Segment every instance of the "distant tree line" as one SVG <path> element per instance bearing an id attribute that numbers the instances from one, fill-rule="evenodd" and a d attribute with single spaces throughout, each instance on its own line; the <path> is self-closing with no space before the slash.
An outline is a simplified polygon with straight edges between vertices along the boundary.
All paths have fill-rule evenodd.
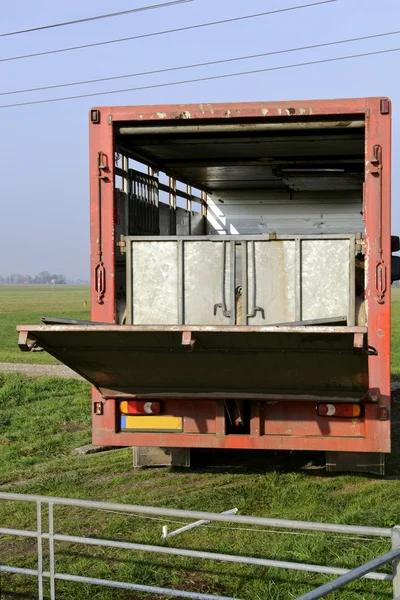
<path id="1" fill-rule="evenodd" d="M 4 277 L 0 275 L 0 284 L 66 284 L 67 282 L 65 275 L 59 274 L 51 273 L 47 271 L 42 271 L 33 277 L 29 275 L 23 275 L 18 273 L 9 275 Z"/>

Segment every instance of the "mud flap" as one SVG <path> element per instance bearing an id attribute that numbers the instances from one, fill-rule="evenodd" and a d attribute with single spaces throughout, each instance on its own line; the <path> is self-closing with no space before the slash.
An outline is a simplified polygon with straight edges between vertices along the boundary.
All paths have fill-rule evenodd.
<path id="1" fill-rule="evenodd" d="M 355 452 L 344 452 L 328 451 L 326 454 L 326 470 L 329 472 L 363 472 L 381 475 L 385 474 L 385 453 Z"/>

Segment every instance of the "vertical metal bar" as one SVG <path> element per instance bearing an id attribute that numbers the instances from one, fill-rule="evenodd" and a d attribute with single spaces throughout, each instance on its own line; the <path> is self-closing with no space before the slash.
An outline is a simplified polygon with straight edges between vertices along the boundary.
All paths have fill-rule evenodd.
<path id="1" fill-rule="evenodd" d="M 203 216 L 206 217 L 207 215 L 207 193 L 203 191 L 201 193 L 202 204 L 201 211 Z"/>
<path id="2" fill-rule="evenodd" d="M 230 324 L 235 326 L 236 322 L 236 242 L 231 240 L 230 245 L 230 306 L 228 310 L 230 311 Z"/>
<path id="3" fill-rule="evenodd" d="M 226 303 L 226 274 L 227 256 L 226 258 L 227 250 L 227 243 L 229 242 L 223 241 L 223 250 L 222 273 L 222 282 L 221 297 L 222 311 L 224 316 L 229 316 L 226 314 L 228 310 Z"/>
<path id="4" fill-rule="evenodd" d="M 49 528 L 49 549 L 50 571 L 50 600 L 55 600 L 55 570 L 54 563 L 55 565 L 54 554 L 54 526 L 53 503 L 49 502 L 48 506 Z"/>
<path id="5" fill-rule="evenodd" d="M 43 559 L 42 536 L 42 517 L 41 502 L 37 500 L 36 504 L 37 508 L 37 546 L 38 568 L 37 566 L 38 574 L 38 600 L 43 600 Z"/>
<path id="6" fill-rule="evenodd" d="M 126 324 L 133 324 L 133 320 L 134 316 L 133 311 L 133 259 L 132 255 L 133 251 L 133 241 L 128 238 L 125 240 L 126 244 L 126 305 Z"/>
<path id="7" fill-rule="evenodd" d="M 356 241 L 355 236 L 351 236 L 349 240 L 349 253 L 350 251 L 349 260 L 349 294 L 348 307 L 347 326 L 355 326 L 355 247 Z"/>
<path id="8" fill-rule="evenodd" d="M 170 187 L 169 196 L 169 204 L 171 211 L 171 234 L 176 235 L 177 228 L 176 207 L 176 181 L 173 177 L 169 177 L 169 189 Z"/>
<path id="9" fill-rule="evenodd" d="M 188 196 L 186 200 L 186 208 L 188 212 L 188 221 L 189 225 L 188 230 L 188 235 L 192 235 L 192 202 L 191 198 L 192 190 L 192 186 L 188 185 L 186 187 L 186 192 Z"/>
<path id="10" fill-rule="evenodd" d="M 184 255 L 183 240 L 177 240 L 177 285 L 178 321 L 178 325 L 184 324 Z"/>
<path id="11" fill-rule="evenodd" d="M 248 260 L 248 244 L 246 240 L 241 242 L 242 258 L 242 324 L 247 326 L 248 322 Z"/>
<path id="12" fill-rule="evenodd" d="M 128 159 L 126 156 L 122 156 L 122 170 L 124 171 L 124 175 L 122 179 L 122 191 L 127 194 L 128 192 Z"/>
<path id="13" fill-rule="evenodd" d="M 301 272 L 302 268 L 301 245 L 301 238 L 296 236 L 295 241 L 295 321 L 302 321 L 302 287 Z"/>
<path id="14" fill-rule="evenodd" d="M 393 596 L 394 600 L 398 600 L 400 597 L 400 557 L 398 557 L 393 560 L 392 564 L 393 586 Z M 400 549 L 400 526 L 396 526 L 392 528 L 391 538 L 392 540 L 392 549 Z"/>
<path id="15" fill-rule="evenodd" d="M 169 203 L 172 208 L 176 209 L 176 181 L 173 177 L 169 177 L 169 185 L 170 189 L 169 196 Z"/>

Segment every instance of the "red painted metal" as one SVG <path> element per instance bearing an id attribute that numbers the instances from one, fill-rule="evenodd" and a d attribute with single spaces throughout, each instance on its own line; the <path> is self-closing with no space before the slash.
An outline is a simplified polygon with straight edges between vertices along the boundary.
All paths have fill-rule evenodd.
<path id="1" fill-rule="evenodd" d="M 337 115 L 341 117 L 362 115 L 366 123 L 364 207 L 366 255 L 366 301 L 368 320 L 368 344 L 377 350 L 377 355 L 369 355 L 368 387 L 376 403 L 366 404 L 363 417 L 355 423 L 337 420 L 333 423 L 325 419 L 325 429 L 319 426 L 319 421 L 315 417 L 315 406 L 309 403 L 292 403 L 290 413 L 273 420 L 265 417 L 274 405 L 266 405 L 263 410 L 259 403 L 252 403 L 250 435 L 225 435 L 223 401 L 216 400 L 215 435 L 208 426 L 207 433 L 201 434 L 185 431 L 179 434 L 145 433 L 119 433 L 117 427 L 118 416 L 115 401 L 111 399 L 105 402 L 103 415 L 93 415 L 93 442 L 97 444 L 128 446 L 144 445 L 182 447 L 233 448 L 390 452 L 390 418 L 381 421 L 381 413 L 390 414 L 390 281 L 391 233 L 390 229 L 391 143 L 391 102 L 385 98 L 365 98 L 361 99 L 186 105 L 129 107 L 98 107 L 95 122 L 90 122 L 91 282 L 92 320 L 113 324 L 115 316 L 114 191 L 114 156 L 113 123 L 148 121 L 173 122 L 180 118 L 201 120 L 208 119 L 255 118 L 289 120 L 298 115 L 312 118 Z M 105 158 L 107 167 L 99 172 L 99 152 Z M 100 234 L 103 260 L 99 261 L 98 239 Z M 101 400 L 101 395 L 94 389 L 92 401 Z M 314 410 L 313 418 L 305 416 L 310 407 Z M 99 219 L 99 190 L 101 194 L 101 219 Z M 99 262 L 104 268 L 99 277 Z M 290 428 L 293 435 L 284 434 Z"/>

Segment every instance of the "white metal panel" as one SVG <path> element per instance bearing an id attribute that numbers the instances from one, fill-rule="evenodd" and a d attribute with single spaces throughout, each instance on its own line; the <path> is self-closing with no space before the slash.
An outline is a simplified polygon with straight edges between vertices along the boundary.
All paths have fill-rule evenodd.
<path id="1" fill-rule="evenodd" d="M 355 307 L 354 238 L 349 236 L 306 239 L 297 236 L 287 239 L 269 239 L 226 236 L 183 238 L 178 236 L 169 238 L 127 238 L 131 247 L 131 285 L 128 277 L 128 291 L 131 295 L 133 324 L 154 324 L 222 325 L 235 324 L 264 325 L 297 321 L 346 317 L 350 325 L 354 323 Z"/>
<path id="2" fill-rule="evenodd" d="M 241 235 L 262 234 L 274 232 L 284 234 L 356 233 L 364 230 L 361 196 L 359 192 L 294 192 L 290 193 L 282 190 L 245 190 L 228 190 L 209 201 L 209 214 L 214 218 L 209 219 L 208 230 L 210 234 L 220 231 L 231 233 L 232 227 Z"/>
<path id="3" fill-rule="evenodd" d="M 222 302 L 222 292 L 223 278 L 225 283 L 225 297 L 228 303 L 228 310 L 232 308 L 229 304 L 230 268 L 229 243 L 226 252 L 226 257 L 224 261 L 224 242 L 190 241 L 184 243 L 184 323 L 196 325 L 226 325 L 230 323 L 230 319 L 223 315 L 223 311 L 220 306 L 214 313 L 214 306 Z"/>
<path id="4" fill-rule="evenodd" d="M 178 323 L 178 313 L 177 290 L 178 282 L 177 245 L 176 241 L 167 242 L 163 241 L 145 241 L 131 244 L 132 278 L 132 290 L 133 324 L 142 325 L 148 324 L 161 325 L 174 324 Z"/>
<path id="5" fill-rule="evenodd" d="M 301 245 L 301 279 L 302 301 L 302 319 L 325 318 L 349 314 L 350 264 L 350 240 L 338 240 L 302 240 Z"/>
<path id="6" fill-rule="evenodd" d="M 254 308 L 253 288 L 254 284 L 254 272 L 256 277 L 255 286 L 255 306 L 259 306 L 264 312 L 260 311 L 256 312 L 254 317 L 248 319 L 248 325 L 270 324 L 295 321 L 295 240 L 283 241 L 259 242 L 254 242 L 254 250 L 255 264 L 253 268 L 253 256 L 252 243 L 248 242 L 248 313 L 251 313 Z"/>

